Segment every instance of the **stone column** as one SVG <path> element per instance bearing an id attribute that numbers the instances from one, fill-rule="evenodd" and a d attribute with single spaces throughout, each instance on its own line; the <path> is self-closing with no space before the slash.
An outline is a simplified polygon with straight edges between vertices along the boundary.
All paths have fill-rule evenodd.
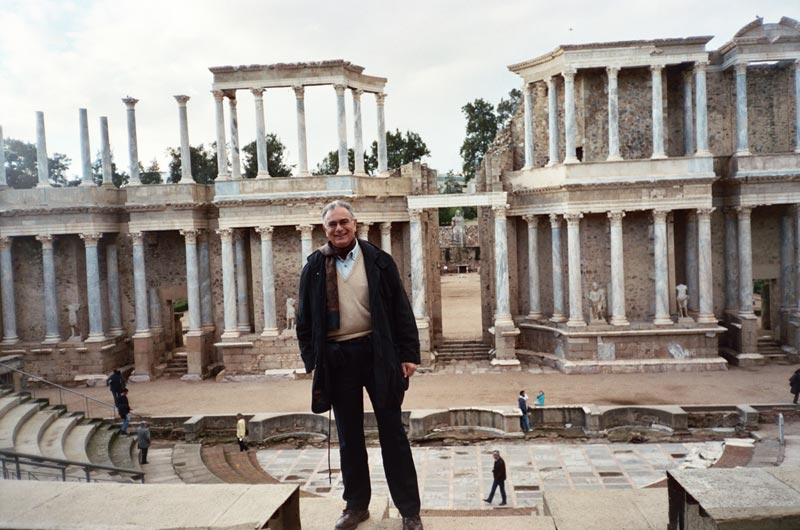
<path id="1" fill-rule="evenodd" d="M 349 175 L 348 151 L 347 140 L 346 118 L 345 101 L 344 97 L 346 88 L 346 85 L 338 84 L 333 85 L 335 90 L 337 99 L 337 121 L 338 143 L 338 170 L 337 175 Z"/>
<path id="2" fill-rule="evenodd" d="M 524 134 L 525 156 L 525 165 L 523 169 L 531 169 L 534 165 L 534 135 L 533 112 L 533 96 L 531 92 L 531 86 L 526 82 L 522 88 L 524 99 Z"/>
<path id="3" fill-rule="evenodd" d="M 148 292 L 148 298 L 150 310 L 150 326 L 153 333 L 163 333 L 164 329 L 162 318 L 162 310 L 160 296 L 158 287 L 150 286 Z"/>
<path id="4" fill-rule="evenodd" d="M 116 241 L 105 244 L 106 254 L 106 263 L 109 318 L 109 334 L 112 336 L 118 336 L 124 334 L 121 315 L 121 302 L 119 282 L 118 263 L 118 253 Z"/>
<path id="5" fill-rule="evenodd" d="M 222 339 L 235 339 L 239 337 L 240 333 L 237 327 L 237 304 L 236 281 L 233 241 L 233 229 L 224 229 L 216 231 L 221 239 L 221 249 L 223 280 L 224 327 Z"/>
<path id="6" fill-rule="evenodd" d="M 619 124 L 618 101 L 618 77 L 619 67 L 607 67 L 606 69 L 608 80 L 608 135 L 609 150 L 608 161 L 617 161 L 622 160 L 619 149 Z"/>
<path id="7" fill-rule="evenodd" d="M 697 218 L 698 230 L 697 234 L 698 250 L 699 308 L 699 313 L 697 321 L 700 323 L 715 324 L 718 322 L 714 312 L 712 266 L 711 215 L 715 208 L 705 208 L 697 210 Z"/>
<path id="8" fill-rule="evenodd" d="M 685 268 L 684 272 L 686 279 L 686 284 L 689 298 L 687 304 L 689 312 L 698 312 L 698 306 L 699 295 L 698 284 L 698 235 L 697 218 L 694 212 L 687 211 L 685 233 Z"/>
<path id="9" fill-rule="evenodd" d="M 212 93 L 215 101 L 216 133 L 216 148 L 218 168 L 218 175 L 216 180 L 221 181 L 230 180 L 230 175 L 228 171 L 227 152 L 224 117 L 224 108 L 223 104 L 224 96 L 224 92 L 220 90 L 213 90 Z"/>
<path id="10" fill-rule="evenodd" d="M 57 293 L 55 267 L 52 235 L 40 235 L 35 238 L 42 243 L 42 257 L 44 292 L 45 334 L 44 343 L 49 344 L 57 344 L 62 340 L 59 332 L 58 317 L 59 312 L 57 301 Z"/>
<path id="11" fill-rule="evenodd" d="M 624 252 L 623 247 L 623 219 L 625 215 L 625 211 L 612 211 L 607 214 L 609 219 L 610 229 L 611 291 L 611 300 L 612 302 L 610 324 L 616 326 L 625 326 L 629 325 L 626 315 L 625 290 Z"/>
<path id="12" fill-rule="evenodd" d="M 423 250 L 424 245 L 422 233 L 421 216 L 423 210 L 419 209 L 409 210 L 410 222 L 411 276 L 412 284 L 412 306 L 414 314 L 418 322 L 428 320 L 425 304 L 426 300 L 424 255 Z"/>
<path id="13" fill-rule="evenodd" d="M 248 290 L 245 239 L 248 236 L 247 229 L 234 231 L 235 249 L 236 292 L 237 302 L 237 327 L 239 331 L 246 333 L 250 331 Z"/>
<path id="14" fill-rule="evenodd" d="M 563 273 L 561 243 L 561 220 L 557 214 L 550 214 L 551 232 L 552 262 L 553 290 L 553 314 L 550 320 L 557 323 L 564 322 L 567 320 L 564 313 Z"/>
<path id="15" fill-rule="evenodd" d="M 301 270 L 305 265 L 308 258 L 313 251 L 313 240 L 312 236 L 313 232 L 313 225 L 300 225 L 295 227 L 301 234 Z"/>
<path id="16" fill-rule="evenodd" d="M 494 242 L 495 264 L 495 293 L 496 297 L 495 326 L 514 326 L 510 310 L 510 291 L 509 282 L 507 226 L 506 213 L 508 205 L 492 206 L 494 214 Z"/>
<path id="17" fill-rule="evenodd" d="M 392 253 L 391 227 L 392 223 L 390 222 L 384 222 L 380 224 L 381 234 L 381 249 L 391 255 Z"/>
<path id="18" fill-rule="evenodd" d="M 796 59 L 794 62 L 794 82 L 795 118 L 795 153 L 800 153 L 800 59 Z M 2 139 L 2 134 L 0 130 L 0 142 Z"/>
<path id="19" fill-rule="evenodd" d="M 691 71 L 686 71 L 682 73 L 683 89 L 683 104 L 684 146 L 684 156 L 690 156 L 694 151 L 694 136 L 693 113 L 693 107 L 692 88 L 693 80 Z"/>
<path id="20" fill-rule="evenodd" d="M 564 78 L 565 88 L 564 110 L 565 132 L 565 142 L 566 150 L 564 162 L 566 164 L 579 162 L 576 156 L 576 146 L 575 142 L 576 138 L 575 106 L 574 97 L 574 81 L 577 70 L 571 69 L 566 69 L 562 74 Z"/>
<path id="21" fill-rule="evenodd" d="M 548 140 L 549 154 L 547 166 L 552 166 L 558 163 L 559 158 L 558 155 L 558 121 L 556 77 L 548 77 L 546 81 L 548 96 Z"/>
<path id="22" fill-rule="evenodd" d="M 708 145 L 708 128 L 707 105 L 706 74 L 707 62 L 697 62 L 694 67 L 695 79 L 695 108 L 696 130 L 696 156 L 711 156 Z"/>
<path id="23" fill-rule="evenodd" d="M 140 178 L 137 139 L 135 113 L 135 105 L 138 101 L 136 98 L 127 97 L 122 100 L 126 107 L 127 121 L 129 163 L 130 173 L 128 184 L 133 186 L 142 184 Z"/>
<path id="24" fill-rule="evenodd" d="M 652 129 L 653 145 L 651 159 L 661 159 L 666 158 L 664 144 L 664 125 L 662 83 L 662 75 L 663 65 L 651 65 L 652 91 Z"/>
<path id="25" fill-rule="evenodd" d="M 257 178 L 261 179 L 270 177 L 268 169 L 268 155 L 266 137 L 266 130 L 263 99 L 264 88 L 252 88 L 251 91 L 254 97 L 255 106 L 256 128 L 257 164 L 258 167 Z"/>
<path id="26" fill-rule="evenodd" d="M 583 314 L 582 303 L 583 297 L 582 293 L 581 262 L 580 220 L 583 216 L 583 213 L 569 213 L 564 216 L 567 220 L 568 238 L 569 312 L 569 319 L 566 326 L 574 327 L 585 326 L 586 324 Z"/>
<path id="27" fill-rule="evenodd" d="M 358 238 L 362 240 L 368 241 L 369 229 L 372 223 L 358 222 Z"/>
<path id="28" fill-rule="evenodd" d="M 735 64 L 735 82 L 736 104 L 736 150 L 735 154 L 739 156 L 750 154 L 749 150 L 748 127 L 747 88 L 747 80 L 746 78 L 747 64 Z"/>
<path id="29" fill-rule="evenodd" d="M 724 212 L 725 218 L 725 310 L 735 312 L 738 307 L 738 253 L 737 230 L 737 220 L 735 208 L 725 208 Z"/>
<path id="30" fill-rule="evenodd" d="M 306 131 L 305 121 L 304 100 L 304 86 L 293 86 L 296 98 L 297 140 L 298 138 L 298 176 L 309 176 L 307 158 Z"/>
<path id="31" fill-rule="evenodd" d="M 80 152 L 81 150 L 81 186 L 94 185 L 91 167 L 91 159 L 88 124 L 88 116 L 87 109 L 81 108 L 79 112 Z"/>
<path id="32" fill-rule="evenodd" d="M 135 336 L 144 337 L 151 337 L 150 326 L 148 315 L 148 299 L 147 284 L 145 264 L 144 232 L 131 232 L 130 236 L 132 240 L 135 304 L 136 326 Z"/>
<path id="33" fill-rule="evenodd" d="M 108 123 L 108 118 L 104 116 L 100 118 L 101 146 L 101 156 L 102 164 L 103 186 L 114 186 L 113 179 L 113 169 L 111 157 L 111 151 L 109 138 Z"/>
<path id="34" fill-rule="evenodd" d="M 201 333 L 201 308 L 199 278 L 199 265 L 197 243 L 198 232 L 195 230 L 180 230 L 180 234 L 184 236 L 185 244 L 186 272 L 187 292 L 189 316 L 189 332 L 195 334 Z"/>
<path id="35" fill-rule="evenodd" d="M 103 317 L 101 297 L 100 278 L 98 247 L 99 240 L 103 235 L 100 233 L 82 233 L 78 235 L 84 241 L 85 249 L 87 288 L 87 300 L 89 319 L 89 335 L 86 342 L 96 342 L 104 341 L 105 337 L 103 327 Z"/>
<path id="36" fill-rule="evenodd" d="M 653 210 L 654 226 L 653 232 L 654 236 L 655 293 L 655 317 L 653 323 L 657 325 L 669 325 L 673 324 L 669 311 L 668 259 L 667 256 L 668 248 L 667 239 L 666 218 L 669 211 L 659 210 Z"/>
<path id="37" fill-rule="evenodd" d="M 37 187 L 49 187 L 49 163 L 47 155 L 45 126 L 44 121 L 44 113 L 38 110 L 36 113 L 37 153 L 37 168 L 38 180 Z"/>
<path id="38" fill-rule="evenodd" d="M 5 165 L 5 146 L 3 136 L 2 126 L 0 126 L 0 187 L 4 187 L 8 185 L 7 181 L 7 177 Z"/>
<path id="39" fill-rule="evenodd" d="M 194 180 L 192 175 L 191 166 L 191 155 L 189 137 L 187 103 L 191 97 L 184 95 L 173 96 L 179 105 L 179 123 L 180 143 L 181 165 L 181 182 L 186 183 L 190 183 Z"/>
<path id="40" fill-rule="evenodd" d="M 206 331 L 213 330 L 215 326 L 212 311 L 212 300 L 209 253 L 209 231 L 200 231 L 198 235 L 198 263 L 200 290 L 201 326 Z"/>
<path id="41" fill-rule="evenodd" d="M 272 242 L 273 226 L 256 227 L 256 230 L 261 237 L 262 277 L 262 291 L 264 318 L 264 327 L 261 334 L 262 337 L 273 337 L 278 335 L 276 312 L 275 285 L 275 279 L 273 265 L 273 249 Z"/>
<path id="42" fill-rule="evenodd" d="M 738 284 L 739 296 L 739 317 L 746 319 L 755 318 L 753 307 L 752 253 L 751 234 L 751 213 L 752 207 L 746 206 L 741 206 L 736 208 L 738 216 L 738 262 L 739 280 Z"/>
<path id="43" fill-rule="evenodd" d="M 387 93 L 375 93 L 377 116 L 377 129 L 378 161 L 378 173 L 380 174 L 388 171 L 388 158 L 386 140 L 385 117 L 385 100 Z"/>
<path id="44" fill-rule="evenodd" d="M 239 143 L 237 101 L 235 91 L 227 94 L 229 109 L 230 141 L 231 153 L 231 178 L 234 180 L 242 180 L 240 157 L 240 148 Z"/>
<path id="45" fill-rule="evenodd" d="M 780 257 L 781 271 L 780 275 L 781 281 L 781 308 L 783 312 L 794 308 L 794 296 L 795 292 L 794 281 L 794 267 L 793 260 L 795 253 L 794 245 L 795 241 L 794 234 L 794 221 L 791 207 L 787 206 L 786 210 L 781 218 L 781 252 Z"/>
<path id="46" fill-rule="evenodd" d="M 797 311 L 800 311 L 800 205 L 796 204 L 793 205 L 794 215 L 793 217 L 795 225 L 794 236 L 795 234 L 795 251 L 794 268 L 795 278 L 794 282 L 795 292 L 795 300 Z M 798 330 L 798 339 L 797 346 L 800 350 L 800 330 Z"/>
<path id="47" fill-rule="evenodd" d="M 540 296 L 538 244 L 538 216 L 534 215 L 527 215 L 523 217 L 527 223 L 528 245 L 528 261 L 529 283 L 529 312 L 525 319 L 529 320 L 541 320 L 543 316 L 540 305 Z"/>
<path id="48" fill-rule="evenodd" d="M 17 334 L 13 270 L 12 253 L 12 238 L 7 236 L 0 237 L 0 295 L 2 299 L 3 331 L 3 335 L 2 344 L 8 345 L 18 343 L 20 339 Z"/>
<path id="49" fill-rule="evenodd" d="M 360 89 L 352 89 L 354 120 L 354 127 L 355 151 L 354 153 L 355 175 L 366 175 L 364 164 L 364 157 L 363 134 L 361 108 L 361 96 L 364 91 Z"/>

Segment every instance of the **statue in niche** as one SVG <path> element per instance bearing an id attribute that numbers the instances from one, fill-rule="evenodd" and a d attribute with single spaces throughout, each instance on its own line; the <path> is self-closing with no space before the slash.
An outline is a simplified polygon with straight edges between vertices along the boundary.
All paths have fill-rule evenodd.
<path id="1" fill-rule="evenodd" d="M 451 220 L 452 233 L 451 238 L 451 242 L 456 246 L 464 246 L 465 242 L 465 235 L 464 218 L 461 210 L 457 209 Z"/>
<path id="2" fill-rule="evenodd" d="M 69 339 L 80 339 L 80 334 L 78 328 L 78 310 L 80 309 L 81 305 L 77 303 L 67 305 L 68 315 L 68 322 L 71 329 L 71 333 Z"/>
<path id="3" fill-rule="evenodd" d="M 590 322 L 599 323 L 606 323 L 606 297 L 605 290 L 599 286 L 597 282 L 593 281 L 588 296 L 590 304 Z"/>
<path id="4" fill-rule="evenodd" d="M 680 284 L 676 286 L 677 293 L 676 298 L 679 314 L 679 319 L 685 319 L 690 318 L 688 312 L 688 302 L 689 298 L 688 293 L 688 287 L 684 284 Z"/>
<path id="5" fill-rule="evenodd" d="M 295 329 L 295 321 L 296 317 L 295 304 L 295 299 L 290 297 L 286 301 L 286 330 L 290 331 Z"/>

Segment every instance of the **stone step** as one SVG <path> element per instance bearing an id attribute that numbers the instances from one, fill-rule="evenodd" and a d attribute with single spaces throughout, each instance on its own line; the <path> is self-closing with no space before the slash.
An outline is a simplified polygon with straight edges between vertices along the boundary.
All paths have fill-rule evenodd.
<path id="1" fill-rule="evenodd" d="M 271 477 L 257 464 L 257 458 L 254 464 L 253 457 L 256 455 L 250 451 L 241 452 L 237 447 L 225 447 L 225 458 L 229 466 L 242 476 L 246 483 L 255 484 L 260 484 L 277 483 L 277 481 Z"/>
<path id="2" fill-rule="evenodd" d="M 203 446 L 201 452 L 203 461 L 208 469 L 223 482 L 232 484 L 241 483 L 247 483 L 244 477 L 235 469 L 231 467 L 226 459 L 224 445 L 217 445 L 213 446 Z"/>
<path id="3" fill-rule="evenodd" d="M 553 516 L 557 530 L 661 530 L 667 527 L 668 519 L 668 497 L 666 488 L 605 491 L 576 491 L 566 490 L 545 491 L 544 496 L 545 515 Z"/>
<path id="4" fill-rule="evenodd" d="M 51 424 L 64 413 L 64 408 L 47 408 L 38 411 L 26 421 L 19 431 L 15 443 L 15 450 L 21 453 L 38 455 L 42 455 L 40 443 L 44 434 Z"/>
<path id="5" fill-rule="evenodd" d="M 100 424 L 89 439 L 86 450 L 90 462 L 96 464 L 110 466 L 114 465 L 110 457 L 109 449 L 112 439 L 117 433 L 116 429 L 112 429 L 108 425 Z"/>
<path id="6" fill-rule="evenodd" d="M 145 482 L 149 484 L 184 484 L 173 467 L 173 447 L 157 447 L 151 446 L 148 453 L 148 464 L 141 467 L 146 473 Z"/>
<path id="7" fill-rule="evenodd" d="M 136 437 L 122 435 L 115 433 L 110 442 L 109 451 L 109 456 L 114 466 L 127 469 L 142 470 L 138 462 L 138 450 L 136 447 Z"/>
<path id="8" fill-rule="evenodd" d="M 23 401 L 22 397 L 18 395 L 11 395 L 0 398 L 0 419 L 7 413 Z"/>
<path id="9" fill-rule="evenodd" d="M 180 443 L 175 445 L 172 455 L 172 459 L 173 469 L 180 478 L 182 482 L 189 484 L 220 484 L 224 482 L 210 471 L 203 461 L 201 450 L 201 444 Z"/>
<path id="10" fill-rule="evenodd" d="M 13 449 L 15 446 L 15 441 L 19 431 L 27 420 L 37 412 L 45 405 L 41 402 L 35 401 L 28 401 L 19 403 L 0 418 L 0 448 L 6 448 Z"/>
<path id="11" fill-rule="evenodd" d="M 275 483 L 277 482 L 264 472 L 256 462 L 255 466 L 249 456 L 249 452 L 240 452 L 238 446 L 222 444 L 214 446 L 203 446 L 202 451 L 203 461 L 214 474 L 226 483 L 241 483 L 252 484 Z"/>
<path id="12" fill-rule="evenodd" d="M 81 418 L 81 415 L 68 414 L 55 419 L 48 427 L 41 438 L 40 447 L 42 456 L 63 459 L 67 459 L 64 449 L 67 437 L 69 433 L 78 423 Z"/>
<path id="13" fill-rule="evenodd" d="M 90 439 L 99 426 L 99 423 L 93 422 L 81 422 L 73 427 L 66 436 L 63 447 L 63 451 L 66 459 L 81 462 L 91 463 L 87 450 Z"/>

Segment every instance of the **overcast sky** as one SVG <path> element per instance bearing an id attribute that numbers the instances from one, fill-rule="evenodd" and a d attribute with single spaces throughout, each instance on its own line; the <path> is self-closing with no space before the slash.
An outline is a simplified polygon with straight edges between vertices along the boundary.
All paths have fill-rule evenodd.
<path id="1" fill-rule="evenodd" d="M 73 161 L 70 173 L 79 173 L 78 107 L 88 108 L 92 157 L 99 151 L 99 116 L 108 115 L 112 147 L 118 165 L 128 170 L 125 107 L 120 100 L 127 95 L 140 99 L 137 109 L 139 158 L 146 165 L 155 157 L 166 171 L 166 147 L 179 145 L 177 105 L 172 95 L 189 94 L 190 143 L 211 143 L 216 136 L 209 66 L 345 59 L 364 67 L 367 74 L 387 77 L 386 128 L 419 132 L 431 151 L 428 164 L 441 172 L 461 169 L 459 149 L 465 133 L 462 106 L 480 96 L 495 104 L 511 89 L 520 86 L 519 78 L 507 70 L 507 65 L 545 54 L 559 45 L 604 41 L 714 35 L 707 49 L 717 48 L 758 15 L 770 24 L 785 15 L 800 20 L 798 0 L 749 2 L 706 0 L 600 2 L 596 0 L 578 1 L 501 0 L 309 1 L 211 1 L 150 1 L 0 0 L 0 121 L 5 137 L 35 142 L 35 110 L 45 112 L 48 153 L 65 152 Z M 313 87 L 306 90 L 309 165 L 311 169 L 337 145 L 335 92 L 332 87 Z M 296 163 L 296 136 L 293 91 L 276 88 L 265 93 L 267 130 L 276 133 L 287 147 L 289 163 Z M 240 143 L 244 145 L 255 138 L 253 95 L 243 92 L 239 97 Z M 374 97 L 362 98 L 365 146 L 377 137 Z M 349 146 L 353 145 L 352 100 L 347 96 Z"/>

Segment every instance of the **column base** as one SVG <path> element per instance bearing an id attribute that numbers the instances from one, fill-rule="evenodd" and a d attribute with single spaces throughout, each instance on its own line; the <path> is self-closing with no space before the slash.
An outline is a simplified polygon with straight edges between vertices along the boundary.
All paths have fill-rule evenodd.
<path id="1" fill-rule="evenodd" d="M 697 322 L 701 324 L 715 324 L 719 321 L 714 314 L 699 314 L 697 318 Z"/>
<path id="2" fill-rule="evenodd" d="M 612 316 L 610 322 L 611 326 L 628 326 L 631 324 L 630 323 L 625 316 L 620 317 Z"/>
<path id="3" fill-rule="evenodd" d="M 311 175 L 310 172 L 306 171 L 302 171 L 295 175 L 295 177 L 307 177 Z"/>
<path id="4" fill-rule="evenodd" d="M 163 334 L 164 330 L 163 326 L 152 326 L 150 329 L 153 334 Z"/>
<path id="5" fill-rule="evenodd" d="M 270 338 L 275 337 L 279 335 L 279 330 L 276 328 L 265 328 L 260 335 L 261 337 L 266 338 Z"/>
<path id="6" fill-rule="evenodd" d="M 494 323 L 495 328 L 514 328 L 515 324 L 511 315 L 509 314 L 495 314 L 495 318 Z"/>
<path id="7" fill-rule="evenodd" d="M 116 187 L 113 182 L 103 182 L 100 186 L 106 188 L 111 187 Z"/>
<path id="8" fill-rule="evenodd" d="M 96 185 L 94 183 L 90 181 L 85 181 L 83 179 L 79 185 L 79 187 L 85 187 L 92 186 Z"/>
<path id="9" fill-rule="evenodd" d="M 19 343 L 20 341 L 19 337 L 15 336 L 11 337 L 4 337 L 0 343 L 0 344 L 5 345 L 11 345 Z"/>
<path id="10" fill-rule="evenodd" d="M 580 160 L 576 157 L 569 157 L 564 159 L 563 164 L 576 164 L 580 163 Z"/>
<path id="11" fill-rule="evenodd" d="M 261 180 L 269 178 L 271 178 L 271 175 L 267 172 L 259 172 L 256 177 L 257 180 Z"/>
<path id="12" fill-rule="evenodd" d="M 207 331 L 212 332 L 215 330 L 215 325 L 212 323 L 204 323 L 206 324 L 202 324 L 201 328 L 203 331 Z"/>
<path id="13" fill-rule="evenodd" d="M 748 148 L 743 150 L 738 150 L 733 154 L 736 156 L 749 156 L 752 154 L 751 153 Z"/>
<path id="14" fill-rule="evenodd" d="M 237 330 L 242 333 L 249 333 L 251 330 L 251 326 L 248 324 L 240 324 L 237 326 Z"/>
<path id="15" fill-rule="evenodd" d="M 137 330 L 134 334 L 132 338 L 135 339 L 148 339 L 153 337 L 153 335 L 150 330 Z"/>
<path id="16" fill-rule="evenodd" d="M 588 325 L 587 324 L 584 320 L 580 319 L 569 319 L 566 324 L 569 327 L 585 327 Z"/>
<path id="17" fill-rule="evenodd" d="M 666 316 L 660 316 L 662 317 L 657 317 L 653 320 L 653 324 L 656 325 L 662 326 L 673 325 L 674 323 L 672 319 L 670 317 Z"/>
<path id="18" fill-rule="evenodd" d="M 215 178 L 215 182 L 222 182 L 231 181 L 232 179 L 230 174 L 218 174 L 216 180 Z"/>
<path id="19" fill-rule="evenodd" d="M 560 313 L 554 313 L 549 320 L 552 322 L 557 323 L 562 323 L 567 321 L 567 320 L 566 316 Z"/>
<path id="20" fill-rule="evenodd" d="M 553 167 L 559 164 L 559 162 L 555 161 L 548 161 L 545 166 L 546 167 Z"/>
<path id="21" fill-rule="evenodd" d="M 116 337 L 124 335 L 125 333 L 124 329 L 120 328 L 111 328 L 109 331 L 109 336 Z"/>
<path id="22" fill-rule="evenodd" d="M 421 365 L 429 367 L 432 361 L 431 354 L 431 344 L 430 321 L 428 317 L 416 317 L 416 323 L 418 330 L 418 335 L 420 346 Z"/>
<path id="23" fill-rule="evenodd" d="M 224 341 L 227 340 L 234 340 L 239 338 L 240 337 L 240 333 L 238 329 L 226 329 L 228 330 L 224 330 L 220 338 Z"/>
<path id="24" fill-rule="evenodd" d="M 337 176 L 350 176 L 353 174 L 348 171 L 346 172 L 341 172 L 341 171 L 334 174 Z"/>
<path id="25" fill-rule="evenodd" d="M 607 157 L 607 161 L 610 162 L 623 161 L 624 159 L 619 155 L 610 155 Z"/>
<path id="26" fill-rule="evenodd" d="M 98 334 L 91 334 L 90 332 L 90 334 L 85 341 L 85 342 L 89 343 L 98 342 L 103 342 L 106 340 L 106 336 L 102 333 Z"/>
<path id="27" fill-rule="evenodd" d="M 737 313 L 738 318 L 745 320 L 753 320 L 757 319 L 757 318 L 754 312 L 750 311 L 751 312 L 743 312 L 741 311 Z"/>
<path id="28" fill-rule="evenodd" d="M 43 339 L 42 344 L 57 344 L 61 342 L 61 337 L 57 335 L 49 335 L 51 336 L 46 336 L 44 340 Z"/>
<path id="29" fill-rule="evenodd" d="M 526 164 L 519 170 L 522 171 L 527 171 L 533 169 L 533 167 L 535 166 Z"/>
<path id="30" fill-rule="evenodd" d="M 650 159 L 653 160 L 658 160 L 665 159 L 667 158 L 666 154 L 662 153 L 655 153 L 651 155 Z"/>
<path id="31" fill-rule="evenodd" d="M 704 151 L 698 151 L 693 155 L 696 157 L 708 157 L 713 156 L 711 152 L 707 150 L 702 150 Z"/>
<path id="32" fill-rule="evenodd" d="M 129 180 L 129 183 L 128 181 L 127 186 L 141 186 L 142 184 L 143 183 L 139 180 Z"/>
<path id="33" fill-rule="evenodd" d="M 538 311 L 534 311 L 536 312 L 531 312 L 524 318 L 527 320 L 542 320 L 544 316 L 542 312 Z"/>
<path id="34" fill-rule="evenodd" d="M 43 183 L 39 182 L 38 184 L 37 182 L 36 188 L 47 188 L 51 187 L 49 183 Z"/>
<path id="35" fill-rule="evenodd" d="M 367 177 L 370 175 L 364 171 L 357 171 L 352 174 L 355 176 L 363 177 Z"/>

